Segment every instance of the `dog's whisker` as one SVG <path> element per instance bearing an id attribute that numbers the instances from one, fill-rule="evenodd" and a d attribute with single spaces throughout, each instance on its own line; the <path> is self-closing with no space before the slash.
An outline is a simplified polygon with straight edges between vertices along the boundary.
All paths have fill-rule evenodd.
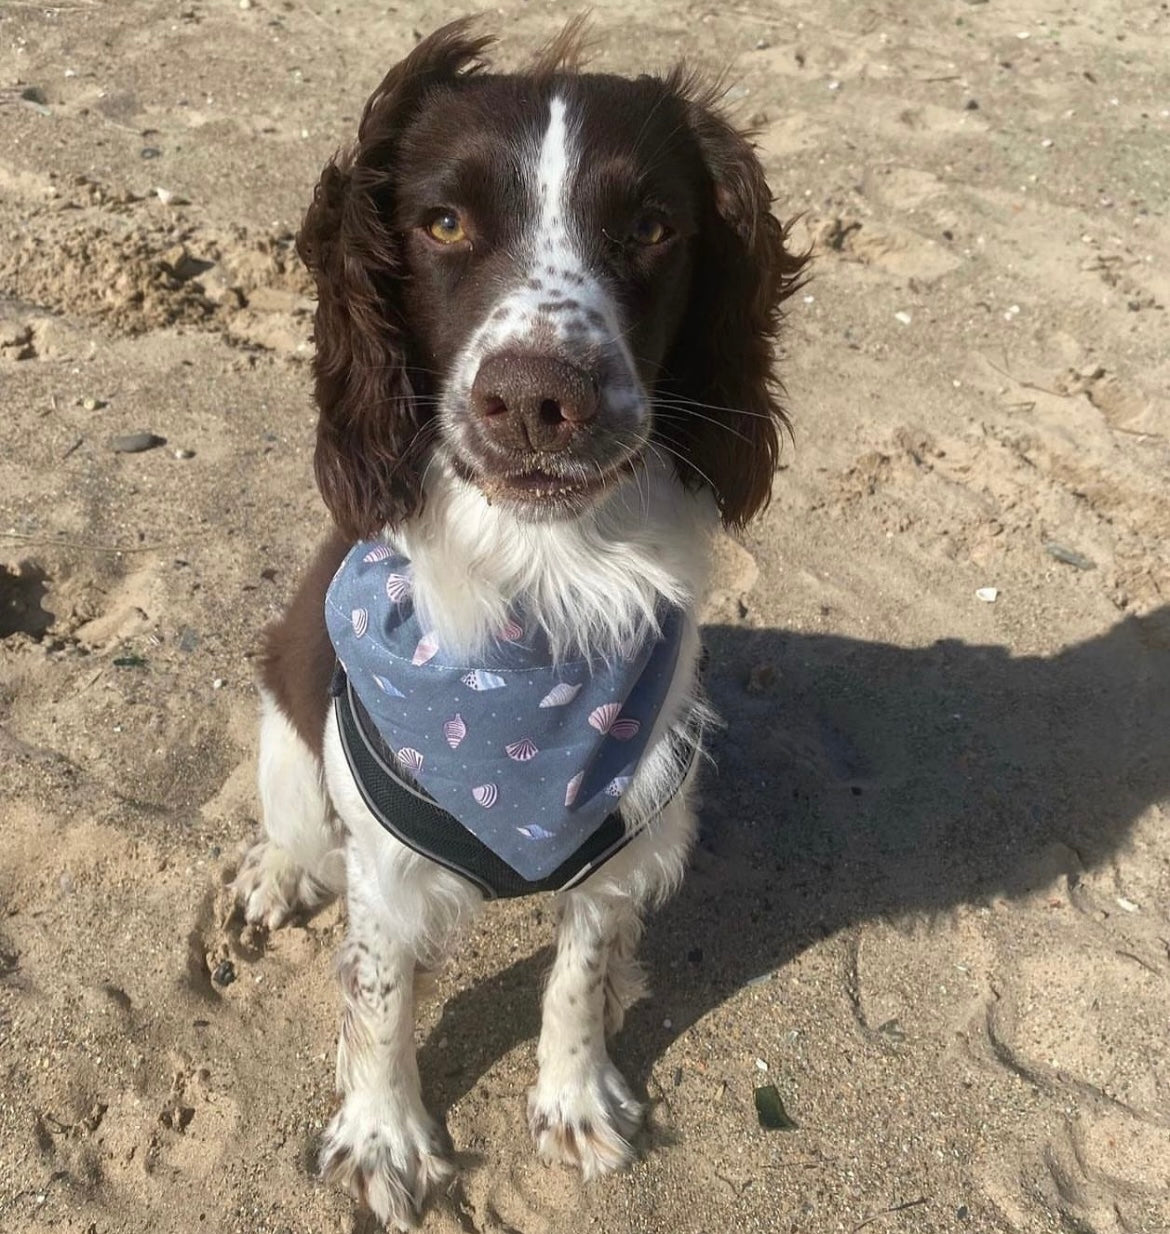
<path id="1" fill-rule="evenodd" d="M 710 416 L 706 416 L 693 409 L 687 409 L 680 415 L 670 415 L 661 408 L 655 408 L 655 415 L 656 419 L 669 423 L 687 424 L 688 419 L 697 419 L 709 423 L 749 444 L 751 440 L 748 436 L 731 425 Z"/>
<path id="2" fill-rule="evenodd" d="M 686 410 L 692 408 L 722 412 L 735 416 L 773 421 L 775 417 L 775 412 L 758 412 L 747 409 L 719 405 L 692 399 L 686 399 L 676 396 L 664 397 L 656 395 L 653 401 L 656 408 L 660 406 L 677 410 Z"/>

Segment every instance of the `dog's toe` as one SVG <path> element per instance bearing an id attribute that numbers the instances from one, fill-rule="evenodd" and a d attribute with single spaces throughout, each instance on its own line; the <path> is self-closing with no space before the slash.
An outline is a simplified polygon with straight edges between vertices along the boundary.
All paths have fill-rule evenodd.
<path id="1" fill-rule="evenodd" d="M 612 1063 L 606 1062 L 560 1085 L 547 1084 L 542 1078 L 530 1091 L 528 1102 L 529 1125 L 539 1153 L 545 1161 L 577 1167 L 587 1179 L 629 1167 L 636 1155 L 632 1142 L 642 1122 L 643 1108 L 631 1093 L 624 1079 Z"/>
<path id="2" fill-rule="evenodd" d="M 261 839 L 249 849 L 232 884 L 233 890 L 247 922 L 274 930 L 284 924 L 294 912 L 314 908 L 329 894 L 328 890 L 281 848 L 268 839 Z"/>
<path id="3" fill-rule="evenodd" d="M 373 1212 L 384 1225 L 403 1231 L 416 1228 L 428 1196 L 451 1180 L 454 1170 L 443 1147 L 443 1134 L 436 1123 L 422 1110 L 410 1111 L 390 1103 L 374 1103 L 350 1096 L 331 1121 L 323 1139 L 320 1157 L 321 1175 L 326 1181 L 339 1185 Z"/>

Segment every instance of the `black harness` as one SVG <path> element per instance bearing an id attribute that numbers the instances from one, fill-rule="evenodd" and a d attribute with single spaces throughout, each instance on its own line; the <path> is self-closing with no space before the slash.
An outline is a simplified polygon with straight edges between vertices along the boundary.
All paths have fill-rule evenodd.
<path id="1" fill-rule="evenodd" d="M 542 880 L 524 879 L 451 814 L 438 806 L 430 796 L 400 778 L 394 769 L 394 757 L 353 689 L 344 670 L 337 665 L 330 688 L 341 742 L 351 774 L 365 803 L 380 824 L 406 846 L 475 884 L 487 898 L 514 898 L 540 892 L 565 890 L 582 881 L 619 851 L 639 832 L 627 832 L 620 810 L 613 811 L 567 860 Z M 660 809 L 675 796 L 687 778 L 700 742 L 688 738 L 681 754 L 679 779 Z"/>

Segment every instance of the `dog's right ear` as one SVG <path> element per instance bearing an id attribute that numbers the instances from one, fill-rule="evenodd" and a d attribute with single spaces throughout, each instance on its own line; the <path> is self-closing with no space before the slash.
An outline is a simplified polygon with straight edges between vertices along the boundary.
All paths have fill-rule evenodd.
<path id="1" fill-rule="evenodd" d="M 413 385 L 408 371 L 401 304 L 402 248 L 392 224 L 395 189 L 393 166 L 397 142 L 429 89 L 481 68 L 481 55 L 493 39 L 469 35 L 470 19 L 461 19 L 442 28 L 424 40 L 386 75 L 365 106 L 354 146 L 336 155 L 325 167 L 297 239 L 298 253 L 316 279 L 318 299 L 315 322 L 315 393 L 320 414 L 314 467 L 321 494 L 340 531 L 350 539 L 369 538 L 409 517 L 422 505 L 422 455 L 418 435 L 431 415 L 431 400 Z"/>

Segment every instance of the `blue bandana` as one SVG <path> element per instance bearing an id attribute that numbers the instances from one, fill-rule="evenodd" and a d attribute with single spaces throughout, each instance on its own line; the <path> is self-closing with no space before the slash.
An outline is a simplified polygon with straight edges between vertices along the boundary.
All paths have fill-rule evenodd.
<path id="1" fill-rule="evenodd" d="M 413 605 L 411 563 L 380 542 L 362 542 L 350 550 L 327 591 L 325 616 L 333 646 L 354 690 L 393 754 L 398 768 L 526 880 L 544 879 L 566 861 L 616 808 L 641 759 L 675 672 L 683 626 L 681 609 L 665 605 L 659 615 L 660 635 L 649 635 L 624 659 L 612 665 L 584 660 L 554 662 L 545 633 L 517 610 L 476 664 L 457 662 L 419 622 Z"/>

